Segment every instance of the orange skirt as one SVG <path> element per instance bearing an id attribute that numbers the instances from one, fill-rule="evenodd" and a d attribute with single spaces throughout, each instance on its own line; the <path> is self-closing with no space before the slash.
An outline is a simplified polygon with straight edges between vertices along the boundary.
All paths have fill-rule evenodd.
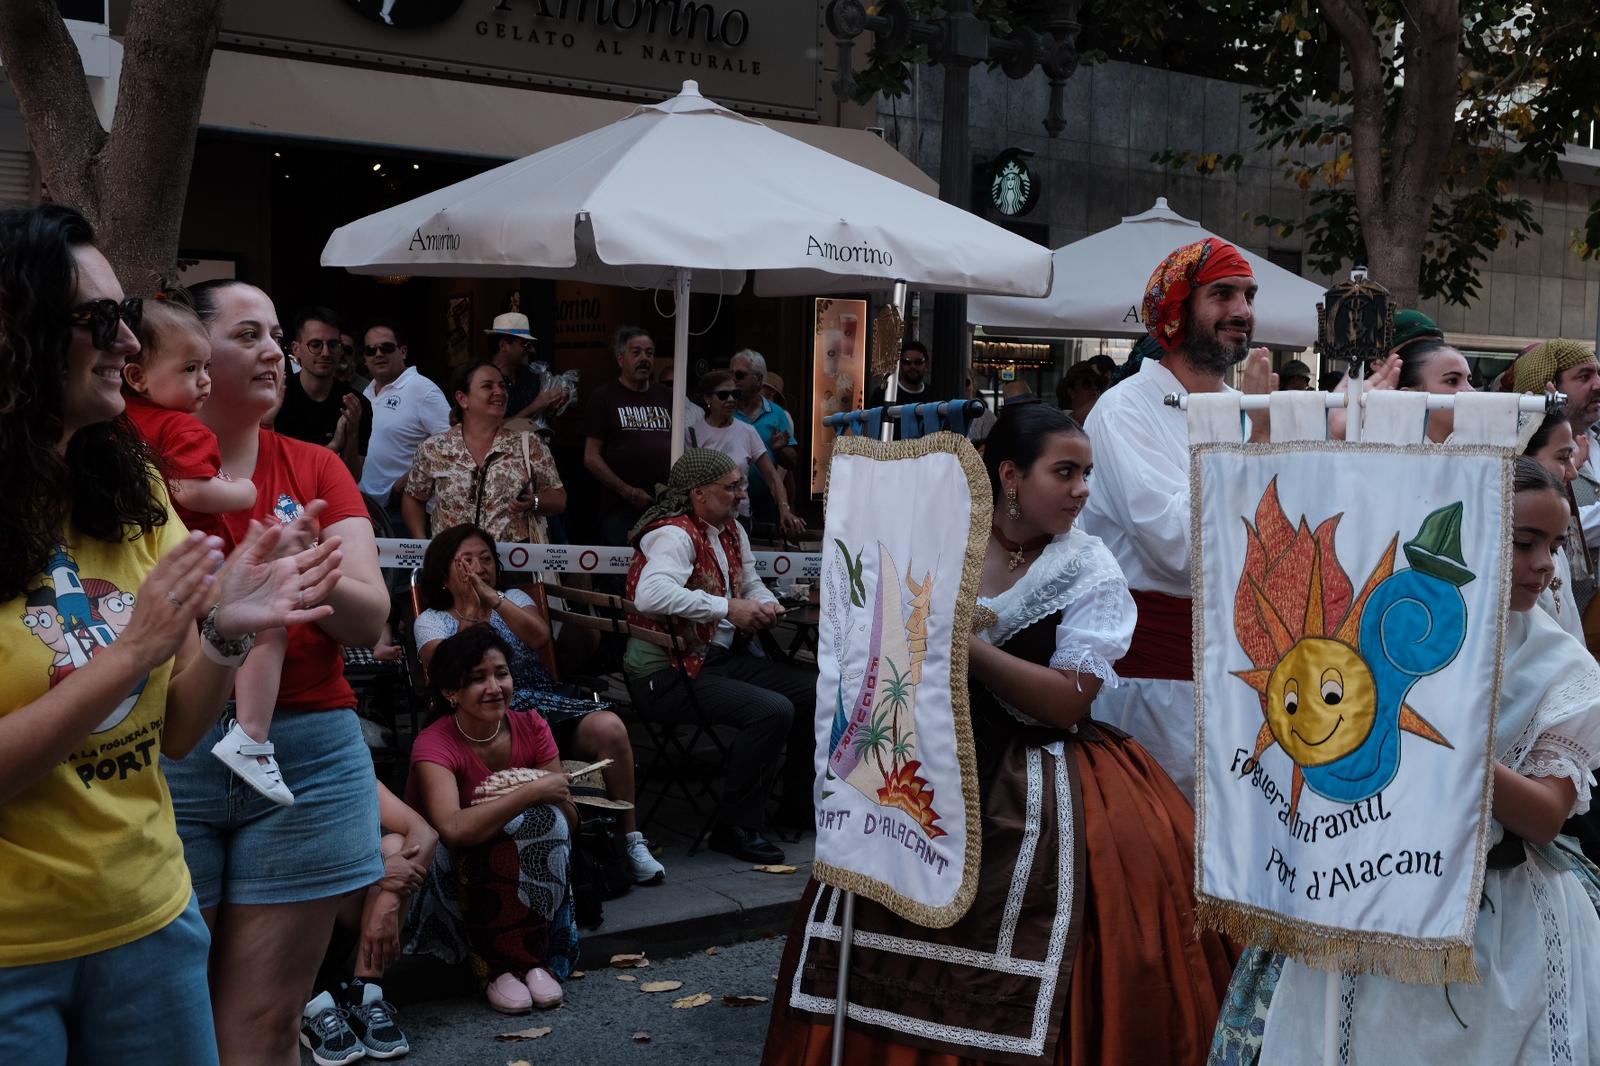
<path id="1" fill-rule="evenodd" d="M 1215 933 L 1196 934 L 1194 907 L 1194 814 L 1188 802 L 1147 752 L 1136 742 L 1100 728 L 1098 740 L 1068 742 L 1082 794 L 1074 810 L 1085 859 L 1077 887 L 1082 909 L 1060 1034 L 1050 1061 L 1073 1066 L 1199 1066 L 1205 1061 L 1238 951 Z M 819 887 L 814 881 L 807 890 L 785 949 L 763 1061 L 764 1066 L 826 1066 L 831 1057 L 832 1025 L 789 1006 L 789 994 L 811 903 Z M 855 1066 L 964 1066 L 985 1061 L 896 1043 L 882 1032 L 865 1032 L 850 1024 L 845 1033 L 844 1061 Z"/>

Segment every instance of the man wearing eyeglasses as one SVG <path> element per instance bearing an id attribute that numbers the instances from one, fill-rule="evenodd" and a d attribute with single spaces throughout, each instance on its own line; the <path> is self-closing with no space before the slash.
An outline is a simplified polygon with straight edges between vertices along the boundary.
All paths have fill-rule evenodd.
<path id="1" fill-rule="evenodd" d="M 367 368 L 373 379 L 364 393 L 372 408 L 372 429 L 360 484 L 360 491 L 385 505 L 396 530 L 407 529 L 399 504 L 406 478 L 422 440 L 449 430 L 449 404 L 439 387 L 407 364 L 408 350 L 401 327 L 392 321 L 380 320 L 369 326 L 364 335 L 364 351 Z"/>
<path id="2" fill-rule="evenodd" d="M 898 367 L 898 391 L 894 403 L 913 403 L 921 401 L 926 390 L 926 378 L 930 359 L 927 347 L 921 341 L 908 340 L 903 344 Z M 885 403 L 886 383 L 873 391 L 868 403 L 869 407 L 879 406 Z"/>
<path id="3" fill-rule="evenodd" d="M 290 323 L 290 349 L 300 365 L 300 372 L 286 377 L 284 401 L 272 427 L 285 436 L 332 448 L 340 454 L 353 475 L 359 478 L 371 431 L 372 411 L 370 403 L 354 389 L 336 379 L 336 364 L 346 355 L 336 314 L 325 307 L 309 307 L 298 312 Z"/>
<path id="4" fill-rule="evenodd" d="M 537 338 L 532 334 L 528 317 L 518 312 L 507 312 L 496 317 L 487 333 L 496 337 L 496 348 L 492 360 L 506 381 L 508 396 L 506 419 L 531 419 L 539 431 L 547 430 L 546 417 L 561 413 L 571 401 L 572 395 L 563 384 L 546 385 L 543 363 L 538 370 L 529 364 L 537 350 Z"/>

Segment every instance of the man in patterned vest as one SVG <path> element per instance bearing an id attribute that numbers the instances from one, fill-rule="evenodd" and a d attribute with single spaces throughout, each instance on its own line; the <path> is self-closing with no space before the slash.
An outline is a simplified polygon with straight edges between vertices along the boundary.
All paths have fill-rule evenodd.
<path id="1" fill-rule="evenodd" d="M 764 812 L 776 765 L 787 740 L 783 794 L 777 821 L 795 828 L 811 825 L 816 672 L 747 654 L 744 635 L 773 626 L 785 611 L 756 575 L 749 541 L 736 519 L 747 483 L 727 455 L 709 449 L 691 448 L 672 467 L 668 483 L 628 536 L 637 549 L 626 582 L 626 595 L 640 611 L 628 619 L 635 627 L 661 632 L 674 630 L 687 638 L 688 650 L 681 658 L 643 640 L 631 639 L 623 662 L 635 710 L 641 719 L 690 724 L 697 720 L 688 687 L 708 721 L 736 728 L 715 825 L 707 846 L 748 862 L 781 863 L 784 852 L 763 835 Z"/>

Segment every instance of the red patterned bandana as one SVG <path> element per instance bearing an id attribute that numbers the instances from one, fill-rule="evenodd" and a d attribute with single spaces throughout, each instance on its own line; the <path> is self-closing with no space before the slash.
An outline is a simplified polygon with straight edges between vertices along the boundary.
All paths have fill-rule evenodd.
<path id="1" fill-rule="evenodd" d="M 1186 301 L 1193 289 L 1226 277 L 1254 277 L 1250 264 L 1233 244 L 1214 237 L 1184 246 L 1171 253 L 1155 270 L 1148 282 L 1142 308 L 1146 326 L 1151 336 L 1167 351 L 1182 347 L 1186 338 L 1184 333 Z"/>

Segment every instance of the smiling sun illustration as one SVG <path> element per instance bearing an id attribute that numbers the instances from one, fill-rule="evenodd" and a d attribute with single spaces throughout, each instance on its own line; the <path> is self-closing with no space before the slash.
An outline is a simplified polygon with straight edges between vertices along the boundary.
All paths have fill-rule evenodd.
<path id="1" fill-rule="evenodd" d="M 1460 557 L 1461 503 L 1431 513 L 1404 552 L 1412 567 L 1395 571 L 1398 536 L 1392 539 L 1358 594 L 1335 554 L 1334 533 L 1343 514 L 1331 516 L 1313 531 L 1302 516 L 1298 527 L 1290 523 L 1279 502 L 1275 478 L 1259 501 L 1254 525 L 1245 519 L 1246 557 L 1235 600 L 1235 633 L 1254 668 L 1233 672 L 1259 695 L 1264 719 L 1254 745 L 1255 758 L 1276 743 L 1294 763 L 1290 811 L 1297 809 L 1303 785 L 1334 802 L 1356 803 L 1386 788 L 1398 770 L 1401 732 L 1409 732 L 1448 747 L 1450 743 L 1403 700 L 1418 679 L 1441 670 L 1454 659 L 1465 637 L 1466 608 L 1458 588 L 1474 578 Z"/>

